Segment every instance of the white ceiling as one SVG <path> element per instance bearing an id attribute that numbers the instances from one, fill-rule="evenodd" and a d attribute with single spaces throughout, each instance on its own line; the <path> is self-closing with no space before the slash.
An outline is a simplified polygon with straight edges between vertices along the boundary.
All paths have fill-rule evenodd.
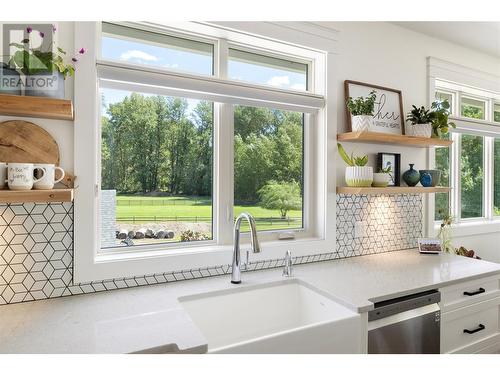
<path id="1" fill-rule="evenodd" d="M 398 25 L 436 38 L 441 39 L 494 56 L 500 58 L 500 22 L 424 22 L 393 22 Z"/>

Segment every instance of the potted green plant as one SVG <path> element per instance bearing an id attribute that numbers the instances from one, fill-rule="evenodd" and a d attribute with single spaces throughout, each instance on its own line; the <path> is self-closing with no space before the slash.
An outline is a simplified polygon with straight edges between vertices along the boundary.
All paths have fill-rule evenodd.
<path id="1" fill-rule="evenodd" d="M 352 131 L 368 131 L 372 126 L 373 122 L 373 118 L 374 106 L 376 98 L 376 91 L 374 90 L 366 97 L 359 97 L 355 99 L 351 97 L 347 98 L 346 104 L 351 116 L 351 125 Z"/>
<path id="2" fill-rule="evenodd" d="M 442 101 L 436 101 L 432 103 L 431 108 L 433 110 L 434 116 L 433 114 L 432 125 L 433 130 L 432 137 L 435 138 L 440 138 L 449 133 L 449 127 L 456 128 L 456 124 L 448 121 L 449 116 L 450 112 L 450 103 L 446 100 Z"/>
<path id="3" fill-rule="evenodd" d="M 410 125 L 405 127 L 406 135 L 419 137 L 430 138 L 432 135 L 432 131 L 433 127 L 432 122 L 434 119 L 434 112 L 422 106 L 418 109 L 414 104 L 412 110 L 408 114 L 406 120 Z"/>
<path id="4" fill-rule="evenodd" d="M 377 187 L 387 187 L 390 181 L 391 177 L 392 170 L 391 166 L 387 166 L 386 168 L 380 168 L 378 172 L 373 174 L 373 181 L 372 186 Z"/>
<path id="5" fill-rule="evenodd" d="M 78 60 L 78 56 L 85 54 L 85 49 L 81 48 L 74 56 L 69 59 L 66 52 L 61 47 L 56 47 L 54 42 L 50 43 L 50 48 L 47 50 L 42 49 L 43 43 L 41 43 L 39 48 L 33 48 L 31 44 L 30 37 L 33 31 L 32 27 L 26 27 L 28 38 L 24 39 L 19 43 L 11 43 L 10 45 L 18 50 L 12 56 L 9 63 L 11 67 L 15 67 L 19 71 L 25 76 L 25 95 L 32 96 L 38 96 L 58 98 L 64 98 L 64 80 L 69 76 L 73 76 L 75 71 L 75 65 Z M 42 32 L 39 32 L 39 36 L 43 39 L 47 36 Z M 56 28 L 52 27 L 52 33 L 56 33 Z"/>
<path id="6" fill-rule="evenodd" d="M 370 187 L 373 181 L 373 168 L 365 165 L 368 163 L 368 155 L 360 156 L 348 155 L 342 145 L 339 143 L 337 143 L 338 149 L 340 155 L 347 165 L 345 175 L 345 179 L 347 186 L 354 187 Z"/>

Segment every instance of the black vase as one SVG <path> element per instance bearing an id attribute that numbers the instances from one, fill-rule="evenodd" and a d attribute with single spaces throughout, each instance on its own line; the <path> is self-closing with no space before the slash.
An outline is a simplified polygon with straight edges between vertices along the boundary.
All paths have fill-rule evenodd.
<path id="1" fill-rule="evenodd" d="M 402 177 L 406 184 L 411 187 L 415 186 L 419 183 L 420 179 L 420 173 L 416 170 L 413 168 L 415 164 L 409 164 L 410 168 L 410 169 L 404 172 Z"/>

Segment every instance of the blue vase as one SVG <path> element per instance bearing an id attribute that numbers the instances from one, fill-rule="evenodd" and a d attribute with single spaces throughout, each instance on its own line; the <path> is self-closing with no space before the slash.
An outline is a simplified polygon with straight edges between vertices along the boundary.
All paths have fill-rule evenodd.
<path id="1" fill-rule="evenodd" d="M 432 176 L 428 173 L 421 173 L 420 179 L 420 183 L 425 187 L 430 187 L 433 185 L 433 181 Z"/>
<path id="2" fill-rule="evenodd" d="M 403 179 L 406 184 L 411 187 L 416 186 L 420 180 L 420 175 L 418 171 L 413 168 L 415 164 L 410 164 L 409 163 L 410 169 L 403 173 Z"/>

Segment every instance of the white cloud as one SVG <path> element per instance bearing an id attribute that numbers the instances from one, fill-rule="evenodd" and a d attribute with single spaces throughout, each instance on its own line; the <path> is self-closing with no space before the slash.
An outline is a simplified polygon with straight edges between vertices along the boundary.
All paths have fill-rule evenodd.
<path id="1" fill-rule="evenodd" d="M 140 50 L 128 50 L 120 55 L 120 59 L 123 60 L 128 61 L 133 59 L 137 59 L 147 61 L 158 61 L 157 57 Z"/>
<path id="2" fill-rule="evenodd" d="M 291 86 L 291 89 L 298 90 L 306 90 L 306 88 L 304 84 L 300 83 L 296 83 Z"/>
<path id="3" fill-rule="evenodd" d="M 179 65 L 175 63 L 173 64 L 167 64 L 169 63 L 165 64 L 166 69 L 167 68 L 170 68 L 175 69 L 179 67 Z"/>
<path id="4" fill-rule="evenodd" d="M 287 76 L 274 76 L 266 82 L 268 83 L 267 84 L 274 86 L 280 87 L 284 86 L 288 86 L 290 83 L 290 78 Z"/>

